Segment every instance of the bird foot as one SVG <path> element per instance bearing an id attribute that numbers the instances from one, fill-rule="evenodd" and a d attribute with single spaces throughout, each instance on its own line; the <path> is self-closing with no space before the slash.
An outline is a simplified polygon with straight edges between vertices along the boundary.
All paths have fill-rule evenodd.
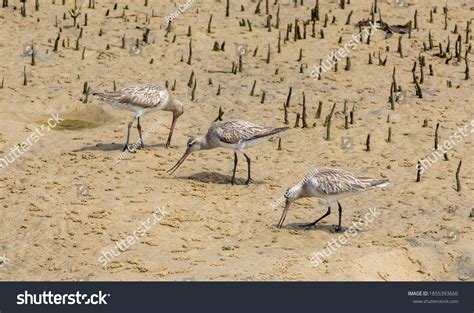
<path id="1" fill-rule="evenodd" d="M 124 147 L 124 150 L 128 150 L 130 152 L 136 152 L 136 150 L 143 150 L 145 148 L 143 144 L 133 144 L 128 146 L 128 149 Z"/>
<path id="2" fill-rule="evenodd" d="M 133 148 L 133 147 L 132 145 L 132 149 L 130 145 L 126 144 L 125 144 L 122 150 L 124 153 L 124 151 L 128 151 L 129 153 L 133 153 L 137 152 L 134 150 L 137 150 Z"/>
<path id="3" fill-rule="evenodd" d="M 308 223 L 310 224 L 305 224 L 300 227 L 302 227 L 308 229 L 315 227 L 316 223 Z"/>
<path id="4" fill-rule="evenodd" d="M 245 183 L 246 185 L 250 185 L 249 184 L 254 182 L 252 178 L 248 178 Z"/>
<path id="5" fill-rule="evenodd" d="M 335 228 L 335 232 L 338 233 L 344 232 L 343 231 L 343 229 L 341 227 L 337 226 Z"/>

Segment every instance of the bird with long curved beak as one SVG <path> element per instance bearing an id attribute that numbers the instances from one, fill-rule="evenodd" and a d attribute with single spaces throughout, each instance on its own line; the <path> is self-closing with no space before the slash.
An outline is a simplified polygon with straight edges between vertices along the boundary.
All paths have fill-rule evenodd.
<path id="1" fill-rule="evenodd" d="M 276 134 L 287 130 L 289 127 L 277 128 L 270 128 L 261 126 L 245 120 L 228 120 L 230 121 L 215 122 L 211 125 L 206 135 L 190 138 L 187 143 L 187 147 L 185 152 L 175 165 L 167 172 L 173 174 L 193 151 L 214 149 L 220 147 L 234 150 L 234 165 L 231 183 L 235 185 L 235 177 L 238 159 L 237 152 L 241 153 L 246 157 L 248 168 L 248 177 L 245 184 L 251 183 L 251 160 L 245 152 L 246 148 L 266 141 L 272 136 Z"/>
<path id="2" fill-rule="evenodd" d="M 388 179 L 376 179 L 358 176 L 341 169 L 327 168 L 311 170 L 302 181 L 287 190 L 284 195 L 285 201 L 285 207 L 281 217 L 277 225 L 278 229 L 282 227 L 291 204 L 299 198 L 310 197 L 325 199 L 328 209 L 326 213 L 315 221 L 302 226 L 307 227 L 314 227 L 319 221 L 331 214 L 331 204 L 335 202 L 338 204 L 339 220 L 336 230 L 338 232 L 342 231 L 341 223 L 342 217 L 342 207 L 339 200 L 343 198 L 356 195 L 368 190 L 386 187 L 389 181 Z"/>

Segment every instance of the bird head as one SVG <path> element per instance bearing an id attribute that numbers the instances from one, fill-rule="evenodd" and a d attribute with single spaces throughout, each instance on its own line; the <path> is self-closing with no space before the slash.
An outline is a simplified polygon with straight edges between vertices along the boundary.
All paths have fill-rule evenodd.
<path id="1" fill-rule="evenodd" d="M 187 147 L 184 153 L 180 159 L 178 161 L 168 172 L 172 174 L 178 169 L 185 160 L 192 152 L 204 149 L 207 147 L 205 138 L 204 136 L 200 136 L 198 137 L 193 137 L 189 139 L 187 143 Z"/>
<path id="2" fill-rule="evenodd" d="M 291 203 L 300 198 L 302 192 L 302 188 L 301 184 L 298 184 L 286 190 L 284 197 L 286 201 L 286 203 Z"/>
<path id="3" fill-rule="evenodd" d="M 300 183 L 288 189 L 287 190 L 284 195 L 285 201 L 285 205 L 284 210 L 280 219 L 277 225 L 278 228 L 281 228 L 286 217 L 288 211 L 292 202 L 293 202 L 302 196 L 302 184 Z"/>

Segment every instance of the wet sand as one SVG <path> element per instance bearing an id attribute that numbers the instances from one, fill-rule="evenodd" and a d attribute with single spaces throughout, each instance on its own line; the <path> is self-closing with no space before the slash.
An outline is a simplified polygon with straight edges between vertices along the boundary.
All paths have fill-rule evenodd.
<path id="1" fill-rule="evenodd" d="M 177 9 L 170 0 L 129 3 L 125 19 L 121 16 L 126 2 L 101 1 L 91 10 L 84 1 L 77 23 L 84 29 L 76 52 L 76 39 L 80 33 L 69 16 L 63 20 L 73 2 L 67 0 L 65 6 L 44 1 L 36 12 L 32 1 L 27 3 L 26 17 L 21 17 L 19 1 L 0 9 L 0 79 L 4 76 L 4 86 L 0 91 L 0 157 L 4 157 L 55 112 L 63 119 L 92 122 L 97 128 L 45 131 L 38 141 L 0 172 L 0 255 L 6 258 L 0 266 L 0 280 L 290 280 L 325 281 L 330 280 L 361 281 L 372 280 L 403 281 L 472 280 L 474 276 L 473 226 L 470 214 L 474 206 L 473 136 L 469 133 L 448 152 L 449 161 L 439 160 L 426 170 L 416 183 L 416 163 L 433 152 L 435 126 L 440 122 L 440 144 L 473 119 L 473 79 L 465 80 L 465 22 L 474 17 L 473 3 L 466 1 L 449 2 L 448 27 L 445 31 L 442 5 L 437 1 L 408 1 L 408 7 L 396 7 L 392 1 L 378 1 L 384 21 L 391 24 L 406 24 L 418 10 L 418 28 L 402 38 L 403 58 L 397 53 L 398 33 L 388 40 L 381 29 L 371 36 L 370 44 L 361 43 L 350 53 L 351 67 L 347 72 L 345 59 L 319 80 L 311 78 L 311 68 L 359 32 L 356 22 L 369 17 L 371 1 L 353 1 L 342 10 L 338 1 L 320 1 L 321 21 L 315 22 L 315 38 L 309 23 L 305 39 L 293 41 L 294 29 L 284 43 L 288 23 L 308 21 L 314 0 L 296 7 L 288 1 L 280 1 L 281 53 L 277 53 L 276 5 L 268 2 L 273 25 L 270 33 L 266 27 L 265 1 L 261 5 L 261 14 L 254 14 L 256 1 L 231 1 L 229 18 L 225 16 L 225 1 L 199 0 L 175 19 L 167 36 L 165 18 Z M 343 200 L 343 226 L 347 228 L 359 220 L 372 208 L 378 208 L 380 215 L 314 268 L 310 256 L 322 250 L 341 234 L 333 232 L 337 221 L 337 208 L 313 230 L 299 227 L 322 215 L 327 209 L 316 199 L 299 200 L 289 211 L 284 229 L 275 228 L 283 208 L 271 206 L 291 186 L 299 182 L 311 168 L 338 167 L 366 176 L 390 179 L 390 187 Z M 87 103 L 82 102 L 84 81 L 94 91 L 125 87 L 135 83 L 164 83 L 177 84 L 173 94 L 185 104 L 185 113 L 178 121 L 171 149 L 164 148 L 172 114 L 160 111 L 145 115 L 141 121 L 144 131 L 160 125 L 145 141 L 146 148 L 117 162 L 133 112 L 115 110 L 90 96 Z M 289 131 L 247 152 L 253 160 L 253 184 L 246 186 L 246 159 L 240 158 L 237 187 L 229 184 L 233 164 L 231 151 L 222 149 L 193 153 L 173 176 L 165 173 L 182 155 L 189 137 L 204 133 L 223 107 L 223 119 L 240 118 L 273 127 L 285 127 L 283 108 L 290 86 L 293 92 L 288 110 Z M 411 70 L 431 30 L 435 48 L 425 53 L 423 99 L 417 98 Z M 439 42 L 445 50 L 449 35 L 452 53 L 457 35 L 452 33 L 456 23 L 463 40 L 461 62 L 436 56 Z M 102 266 L 98 258 L 135 232 L 139 240 Z M 404 96 L 391 111 L 388 99 L 394 66 Z M 141 235 L 135 231 L 161 207 L 168 212 Z M 301 114 L 304 91 L 309 128 L 294 127 L 297 112 Z M 331 127 L 331 141 L 325 140 L 324 120 L 333 104 L 337 104 Z M 343 104 L 345 100 L 349 111 L 355 106 L 354 122 L 345 130 Z M 462 190 L 457 193 L 455 175 L 459 160 L 463 161 L 460 174 Z M 142 40 L 145 27 L 150 29 L 148 42 L 132 50 L 136 39 Z M 193 70 L 197 84 L 193 102 L 188 81 Z M 243 72 L 230 73 L 243 50 Z M 36 64 L 23 51 L 34 41 Z M 62 30 L 57 53 L 52 51 L 60 26 Z M 433 23 L 429 23 L 429 11 L 438 3 Z M 191 65 L 187 64 L 190 37 L 193 51 Z M 243 19 L 251 21 L 252 31 L 238 23 Z M 319 100 L 323 103 L 321 118 L 315 118 Z M 220 46 L 225 41 L 224 51 L 212 51 L 215 41 Z M 371 151 L 366 151 L 366 135 L 371 134 Z M 474 67 L 472 50 L 468 55 L 471 72 Z M 353 10 L 350 25 L 344 25 L 349 11 Z M 26 66 L 27 86 L 23 86 L 23 67 Z M 138 139 L 136 127 L 132 128 L 132 142 Z M 326 28 L 322 27 L 325 13 L 330 18 Z M 379 66 L 378 53 L 388 62 Z M 211 33 L 207 34 L 208 22 L 212 13 Z M 392 132 L 391 142 L 387 142 L 388 127 Z M 255 79 L 255 96 L 249 96 Z M 88 14 L 88 25 L 84 27 L 84 13 Z M 270 63 L 265 62 L 270 44 Z M 432 65 L 434 76 L 429 75 L 428 65 Z M 371 53 L 374 64 L 367 64 Z M 278 137 L 283 147 L 278 151 Z M 126 45 L 122 50 L 122 35 Z"/>

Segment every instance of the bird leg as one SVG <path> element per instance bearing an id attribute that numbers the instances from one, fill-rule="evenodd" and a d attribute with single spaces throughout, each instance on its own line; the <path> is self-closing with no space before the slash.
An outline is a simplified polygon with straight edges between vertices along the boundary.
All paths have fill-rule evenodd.
<path id="1" fill-rule="evenodd" d="M 234 152 L 234 163 L 233 174 L 231 180 L 231 184 L 234 185 L 235 183 L 235 177 L 236 171 L 238 160 L 237 154 L 238 153 Z"/>
<path id="2" fill-rule="evenodd" d="M 337 231 L 335 232 L 342 232 L 341 222 L 342 216 L 342 207 L 340 203 L 338 202 L 340 201 L 337 202 L 338 204 L 339 220 L 338 225 L 335 230 Z"/>
<path id="3" fill-rule="evenodd" d="M 246 183 L 248 186 L 253 180 L 251 178 L 251 160 L 244 152 L 244 155 L 246 158 L 248 166 L 248 177 Z"/>
<path id="4" fill-rule="evenodd" d="M 138 116 L 134 116 L 134 117 L 131 122 L 129 122 L 128 126 L 127 139 L 125 144 L 123 148 L 123 151 L 127 150 L 129 152 L 134 152 L 134 150 L 130 149 L 129 144 L 130 134 L 131 128 L 133 124 L 133 123 L 137 117 Z"/>
<path id="5" fill-rule="evenodd" d="M 144 147 L 144 144 L 142 136 L 140 121 L 140 117 L 138 117 L 137 120 L 137 129 L 139 134 L 140 142 L 140 146 L 143 150 Z"/>
<path id="6" fill-rule="evenodd" d="M 177 118 L 174 114 L 173 117 L 172 123 L 171 125 L 169 134 L 166 145 L 166 148 L 168 148 L 170 147 L 172 135 L 176 124 Z"/>
<path id="7" fill-rule="evenodd" d="M 327 216 L 330 215 L 331 211 L 331 208 L 329 204 L 328 209 L 328 211 L 321 217 L 312 223 L 306 224 L 302 226 L 305 227 L 309 228 L 314 226 L 321 220 Z"/>

